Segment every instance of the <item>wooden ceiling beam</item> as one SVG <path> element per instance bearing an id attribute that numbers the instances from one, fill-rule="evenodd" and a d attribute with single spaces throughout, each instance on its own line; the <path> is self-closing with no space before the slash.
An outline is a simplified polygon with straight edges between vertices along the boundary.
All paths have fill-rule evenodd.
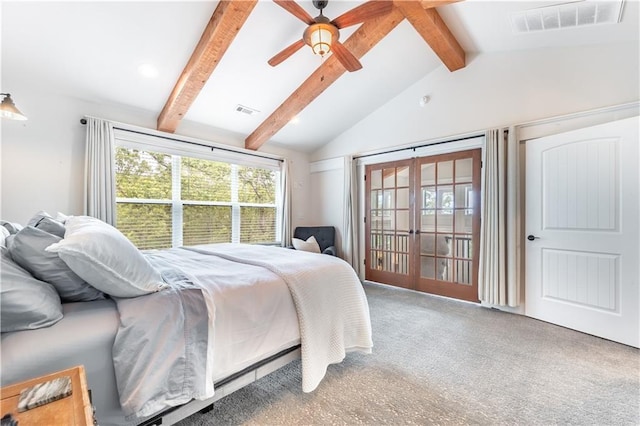
<path id="1" fill-rule="evenodd" d="M 245 140 L 245 148 L 254 150 L 258 149 L 287 124 L 299 113 L 342 75 L 347 71 L 333 54 L 322 63 L 322 65 L 297 89 L 263 122 Z M 394 8 L 390 13 L 363 23 L 343 44 L 356 58 L 360 59 L 397 26 L 404 18 L 403 14 Z"/>
<path id="2" fill-rule="evenodd" d="M 450 71 L 454 71 L 463 68 L 466 62 L 464 51 L 449 29 L 433 6 L 445 4 L 445 2 L 421 2 L 402 0 L 395 0 L 394 4 L 412 25 Z M 425 3 L 430 8 L 424 8 Z"/>
<path id="3" fill-rule="evenodd" d="M 421 6 L 425 9 L 433 8 L 449 4 L 459 2 L 464 0 L 420 0 L 420 2 Z"/>
<path id="4" fill-rule="evenodd" d="M 257 3 L 258 0 L 245 0 L 241 1 L 221 0 L 216 8 L 188 62 L 173 89 L 164 107 L 157 120 L 157 130 L 174 133 L 180 122 L 200 92 Z"/>

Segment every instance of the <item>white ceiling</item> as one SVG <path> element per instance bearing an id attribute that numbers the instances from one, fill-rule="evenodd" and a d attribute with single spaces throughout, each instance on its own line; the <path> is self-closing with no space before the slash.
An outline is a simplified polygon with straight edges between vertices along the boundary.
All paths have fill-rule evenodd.
<path id="1" fill-rule="evenodd" d="M 34 82 L 41 87 L 91 102 L 136 108 L 158 115 L 189 58 L 218 1 L 66 2 L 49 1 L 43 2 L 2 1 L 2 75 Z M 266 61 L 300 37 L 305 27 L 303 23 L 270 0 L 261 0 L 256 7 L 184 119 L 248 136 L 319 66 L 320 60 L 306 46 L 274 69 Z M 315 100 L 299 116 L 299 123 L 287 125 L 268 142 L 301 151 L 311 152 L 328 142 L 433 70 L 443 65 L 411 25 L 405 21 L 361 59 L 364 68 L 354 73 L 346 73 Z M 559 3 L 544 1 L 477 1 L 470 0 L 437 8 L 440 14 L 469 56 L 479 53 L 635 41 L 639 38 L 638 0 L 625 1 L 622 23 L 516 35 L 512 32 L 509 17 L 511 12 Z M 361 3 L 361 1 L 331 0 L 323 14 L 333 18 Z M 159 72 L 156 78 L 143 78 L 136 69 L 143 63 L 153 64 Z M 261 111 L 251 116 L 234 111 L 237 103 Z M 309 0 L 299 2 L 313 17 L 318 14 Z M 346 40 L 356 27 L 342 31 L 341 40 Z M 2 86 L 2 92 L 12 89 Z"/>

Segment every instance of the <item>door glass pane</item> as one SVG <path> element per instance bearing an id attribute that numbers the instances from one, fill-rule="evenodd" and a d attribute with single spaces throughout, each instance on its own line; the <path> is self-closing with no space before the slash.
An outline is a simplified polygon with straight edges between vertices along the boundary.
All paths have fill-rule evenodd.
<path id="1" fill-rule="evenodd" d="M 395 213 L 392 211 L 383 211 L 383 229 L 388 230 L 394 230 L 396 229 L 395 220 Z"/>
<path id="2" fill-rule="evenodd" d="M 472 172 L 473 158 L 467 158 L 465 159 L 459 159 L 455 161 L 455 178 L 456 182 L 472 182 Z"/>
<path id="3" fill-rule="evenodd" d="M 377 233 L 371 233 L 370 237 L 370 241 L 371 249 L 374 250 L 378 250 L 382 248 L 382 238 L 381 234 Z"/>
<path id="4" fill-rule="evenodd" d="M 446 161 L 442 162 L 437 162 L 437 185 L 444 184 L 449 184 L 453 182 L 453 161 Z"/>
<path id="5" fill-rule="evenodd" d="M 422 210 L 421 217 L 421 232 L 435 232 L 435 210 Z"/>
<path id="6" fill-rule="evenodd" d="M 388 169 L 383 169 L 383 187 L 386 188 L 390 188 L 395 187 L 395 168 L 390 168 Z"/>
<path id="7" fill-rule="evenodd" d="M 462 258 L 471 259 L 473 251 L 472 242 L 472 235 L 458 234 L 455 238 L 455 257 Z"/>
<path id="8" fill-rule="evenodd" d="M 391 251 L 395 250 L 395 247 L 394 234 L 385 232 L 383 236 L 383 246 L 382 248 L 387 251 Z"/>
<path id="9" fill-rule="evenodd" d="M 420 270 L 421 277 L 426 278 L 435 279 L 435 258 L 428 256 L 420 256 L 421 261 L 421 265 Z"/>
<path id="10" fill-rule="evenodd" d="M 389 252 L 384 252 L 383 255 L 383 270 L 391 272 L 395 271 L 394 270 L 393 253 Z"/>
<path id="11" fill-rule="evenodd" d="M 427 164 L 421 164 L 421 185 L 435 185 L 435 163 L 429 163 Z"/>
<path id="12" fill-rule="evenodd" d="M 445 257 L 443 256 L 449 257 L 453 255 L 452 246 L 452 235 L 447 235 L 437 234 L 436 241 L 436 255 L 440 257 Z"/>
<path id="13" fill-rule="evenodd" d="M 446 210 L 448 214 L 453 214 L 452 210 L 450 210 L 454 208 L 454 197 L 453 186 L 439 186 L 437 189 L 437 207 Z"/>
<path id="14" fill-rule="evenodd" d="M 370 202 L 371 206 L 369 207 L 373 210 L 374 209 L 381 209 L 382 207 L 382 195 L 381 191 L 377 190 L 372 190 L 370 193 Z"/>
<path id="15" fill-rule="evenodd" d="M 401 234 L 396 236 L 397 244 L 396 242 L 397 251 L 399 252 L 408 253 L 409 249 L 409 242 L 408 237 L 410 237 L 406 234 Z"/>
<path id="16" fill-rule="evenodd" d="M 397 168 L 397 187 L 408 187 L 409 185 L 409 168 L 410 167 L 406 166 L 405 167 L 401 167 Z"/>
<path id="17" fill-rule="evenodd" d="M 424 254 L 429 255 L 435 255 L 435 234 L 428 234 L 422 233 L 420 236 L 420 253 L 424 255 Z"/>
<path id="18" fill-rule="evenodd" d="M 382 188 L 382 170 L 375 170 L 371 171 L 371 189 L 378 189 Z"/>
<path id="19" fill-rule="evenodd" d="M 455 274 L 456 278 L 455 282 L 462 284 L 470 285 L 472 278 L 472 262 L 463 260 L 455 260 Z"/>
<path id="20" fill-rule="evenodd" d="M 473 216 L 467 213 L 467 210 L 455 210 L 455 228 L 456 232 L 472 233 L 472 222 Z"/>
<path id="21" fill-rule="evenodd" d="M 400 209 L 403 208 L 409 208 L 409 189 L 407 188 L 401 188 L 396 191 L 397 195 L 397 202 L 396 207 Z"/>
<path id="22" fill-rule="evenodd" d="M 382 211 L 380 210 L 372 210 L 371 213 L 371 229 L 374 230 L 381 230 L 382 228 Z"/>
<path id="23" fill-rule="evenodd" d="M 410 223 L 409 222 L 409 211 L 407 210 L 400 210 L 396 211 L 396 227 L 395 229 L 400 232 L 408 232 L 410 228 L 409 227 Z"/>
<path id="24" fill-rule="evenodd" d="M 456 184 L 455 187 L 455 208 L 473 208 L 473 199 L 472 184 Z"/>
<path id="25" fill-rule="evenodd" d="M 396 263 L 397 268 L 396 272 L 402 274 L 408 274 L 409 270 L 409 256 L 406 254 L 400 254 L 398 255 L 397 256 L 397 265 Z"/>
<path id="26" fill-rule="evenodd" d="M 432 186 L 433 187 L 422 187 L 422 197 L 421 203 L 422 201 L 421 209 L 434 209 L 436 206 L 436 187 Z"/>
<path id="27" fill-rule="evenodd" d="M 384 190 L 383 193 L 383 208 L 386 209 L 394 209 L 395 207 L 395 191 L 393 190 Z"/>
<path id="28" fill-rule="evenodd" d="M 443 281 L 453 281 L 453 277 L 454 273 L 452 268 L 453 260 L 451 259 L 438 258 L 437 263 L 438 269 L 436 278 Z"/>
<path id="29" fill-rule="evenodd" d="M 372 250 L 371 253 L 371 263 L 372 263 L 371 267 L 374 269 L 381 270 L 382 268 L 382 251 L 376 250 Z"/>
<path id="30" fill-rule="evenodd" d="M 453 216 L 450 210 L 438 210 L 436 214 L 437 226 L 437 232 L 453 232 Z"/>

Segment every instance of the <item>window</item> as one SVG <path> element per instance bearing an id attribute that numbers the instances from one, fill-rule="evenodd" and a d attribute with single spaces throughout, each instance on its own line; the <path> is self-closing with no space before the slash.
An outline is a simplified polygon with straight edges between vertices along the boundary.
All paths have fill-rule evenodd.
<path id="1" fill-rule="evenodd" d="M 173 153 L 166 153 L 120 145 L 116 149 L 116 225 L 139 249 L 154 249 L 212 243 L 233 242 L 278 244 L 280 236 L 278 225 L 278 209 L 280 170 L 270 167 L 236 164 L 230 162 Z"/>

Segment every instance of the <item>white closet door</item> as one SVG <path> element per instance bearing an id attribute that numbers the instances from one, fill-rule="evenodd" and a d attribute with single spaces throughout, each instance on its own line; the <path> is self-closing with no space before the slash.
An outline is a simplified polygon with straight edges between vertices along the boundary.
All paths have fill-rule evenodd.
<path id="1" fill-rule="evenodd" d="M 526 315 L 594 335 L 636 347 L 640 346 L 640 244 L 639 151 L 638 146 L 639 118 L 635 117 L 597 126 L 528 141 L 526 145 Z"/>

